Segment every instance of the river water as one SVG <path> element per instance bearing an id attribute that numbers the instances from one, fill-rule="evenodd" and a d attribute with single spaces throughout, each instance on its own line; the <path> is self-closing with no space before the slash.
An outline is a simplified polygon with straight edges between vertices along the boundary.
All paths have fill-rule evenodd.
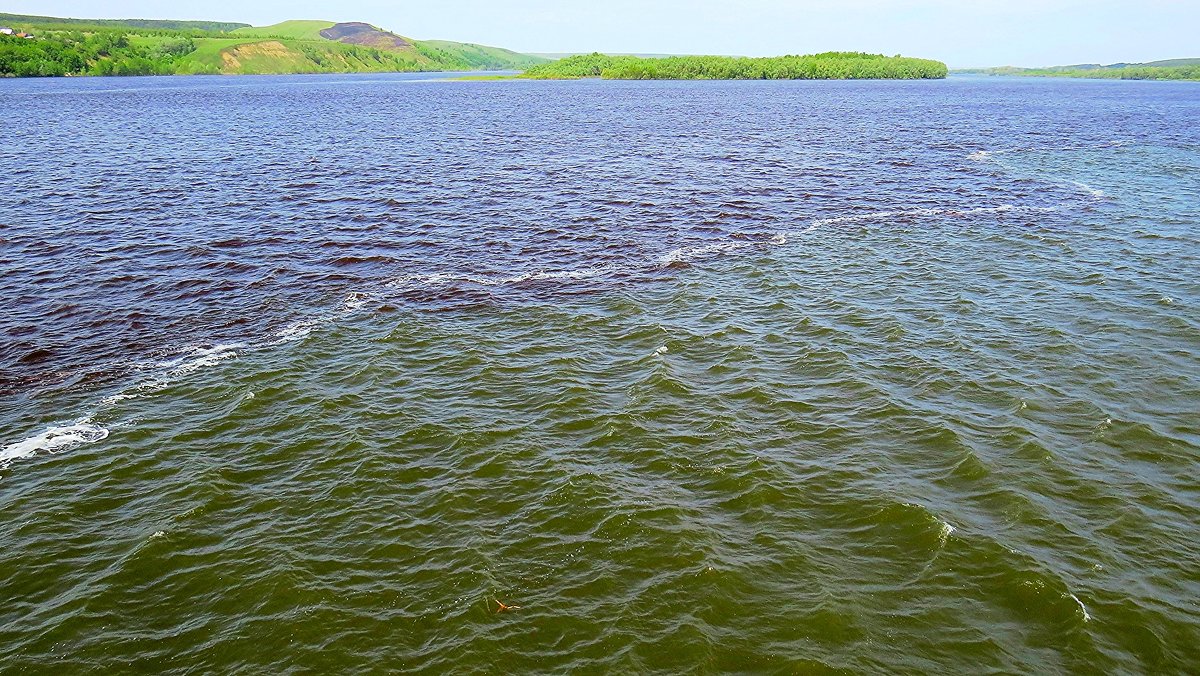
<path id="1" fill-rule="evenodd" d="M 434 672 L 1188 672 L 1200 662 L 1200 126 L 1200 84 L 980 78 L 909 82 L 457 82 L 417 76 L 0 80 L 0 658 L 5 670 L 240 672 L 408 670 Z"/>

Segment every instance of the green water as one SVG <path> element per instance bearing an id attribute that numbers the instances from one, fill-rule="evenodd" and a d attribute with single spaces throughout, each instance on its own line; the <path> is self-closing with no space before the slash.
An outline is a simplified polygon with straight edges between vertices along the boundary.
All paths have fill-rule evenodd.
<path id="1" fill-rule="evenodd" d="M 763 137 L 697 141 L 697 153 L 725 143 L 733 156 L 699 161 L 685 149 L 642 139 L 645 162 L 710 161 L 727 173 L 686 172 L 713 197 L 618 177 L 638 160 L 579 160 L 633 194 L 607 207 L 581 189 L 564 198 L 600 220 L 547 215 L 546 196 L 479 181 L 474 201 L 432 181 L 428 224 L 359 233 L 329 255 L 314 233 L 264 240 L 182 229 L 172 237 L 220 240 L 209 248 L 160 245 L 122 254 L 122 264 L 187 279 L 192 259 L 262 263 L 271 274 L 222 294 L 169 296 L 166 282 L 146 301 L 103 277 L 53 276 L 68 254 L 31 280 L 14 267 L 5 288 L 94 299 L 106 313 L 137 307 L 129 325 L 99 337 L 64 313 L 14 308 L 3 325 L 16 346 L 22 321 L 77 334 L 54 354 L 4 362 L 43 379 L 5 395 L 0 480 L 0 672 L 341 673 L 396 671 L 435 673 L 1187 673 L 1200 664 L 1197 459 L 1200 400 L 1196 234 L 1200 148 L 1148 123 L 1150 139 L 1030 148 L 1011 142 L 992 155 L 913 140 L 910 166 L 869 145 L 811 160 L 831 166 L 787 173 L 813 194 L 773 198 L 782 169 L 759 173 L 777 147 Z M 925 133 L 875 113 L 903 97 L 1017 101 L 1032 137 L 1049 91 L 1074 108 L 1052 114 L 1180 115 L 1198 100 L 1183 85 L 953 82 L 930 84 L 853 83 L 797 92 L 854 99 L 878 134 Z M 668 99 L 663 115 L 685 126 L 696 100 L 720 103 L 740 91 L 747 125 L 767 100 L 796 105 L 778 84 L 517 83 L 536 109 L 547 85 L 592 116 L 588 103 L 620 94 L 624 107 L 648 105 L 646 87 Z M 306 261 L 393 239 L 446 267 L 436 275 L 373 259 L 345 264 L 326 277 Z M 490 84 L 456 83 L 402 89 L 432 97 L 471 91 L 502 125 L 519 90 L 461 90 Z M 165 346 L 220 332 L 232 316 L 242 336 L 151 358 L 122 341 L 146 334 Z M 98 362 L 110 346 L 136 364 L 113 376 L 53 380 L 42 371 Z M 657 210 L 688 211 L 716 235 L 648 226 Z M 47 248 L 23 237 L 41 211 L 0 234 L 27 262 Z M 350 228 L 347 214 L 304 204 L 295 213 Z M 521 240 L 535 228 L 516 204 L 553 223 L 552 240 Z M 406 215 L 422 205 L 342 207 Z M 493 160 L 466 154 L 454 172 Z M 335 173 L 305 158 L 297 172 Z M 800 216 L 822 198 L 841 207 Z M 557 258 L 533 269 L 506 259 Z M 325 85 L 279 78 L 280 89 Z M 855 183 L 852 170 L 871 172 L 875 184 Z M 846 191 L 823 198 L 818 183 Z"/>
<path id="2" fill-rule="evenodd" d="M 158 670 L 176 664 L 248 669 L 611 670 L 923 670 L 933 663 L 969 660 L 980 668 L 1058 671 L 1116 664 L 1105 652 L 1117 646 L 1150 664 L 1167 664 L 1191 650 L 1191 629 L 1163 622 L 1163 612 L 1134 604 L 1119 591 L 1139 574 L 1129 555 L 1173 561 L 1187 537 L 1146 514 L 1173 509 L 1170 498 L 1134 471 L 1174 461 L 1173 447 L 1137 452 L 1150 431 L 1052 385 L 1091 356 L 1065 339 L 1038 357 L 1006 334 L 1046 330 L 1019 306 L 1008 321 L 980 317 L 992 309 L 942 285 L 905 301 L 918 260 L 890 266 L 870 288 L 853 278 L 818 292 L 809 287 L 804 246 L 785 254 L 688 271 L 668 285 L 553 304 L 523 304 L 459 314 L 384 313 L 326 326 L 285 349 L 245 354 L 156 393 L 150 411 L 139 399 L 136 427 L 36 466 L 6 485 L 13 538 L 54 545 L 28 549 L 5 585 L 33 603 L 7 609 L 24 616 L 23 652 L 51 656 L 63 646 L 65 665 Z M 1132 453 L 1133 468 L 1096 461 L 1118 449 Z M 496 614 L 496 600 L 521 609 Z"/>

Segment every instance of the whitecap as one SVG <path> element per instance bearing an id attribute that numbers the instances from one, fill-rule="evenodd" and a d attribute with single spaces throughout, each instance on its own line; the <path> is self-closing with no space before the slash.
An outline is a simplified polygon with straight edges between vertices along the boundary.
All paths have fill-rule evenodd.
<path id="1" fill-rule="evenodd" d="M 84 444 L 93 443 L 107 438 L 110 430 L 94 424 L 88 419 L 84 418 L 71 425 L 49 427 L 41 433 L 4 447 L 0 452 L 0 468 L 6 467 L 15 460 L 32 456 L 40 452 L 56 453 L 66 451 Z"/>
<path id="2" fill-rule="evenodd" d="M 1106 197 L 1106 193 L 1102 190 L 1096 189 L 1085 183 L 1079 181 L 1071 180 L 1070 183 L 1081 190 L 1087 193 L 1093 197 L 1099 199 Z"/>
<path id="3" fill-rule="evenodd" d="M 481 275 L 438 273 L 424 275 L 414 274 L 401 275 L 389 282 L 387 286 L 400 289 L 431 288 L 458 283 L 465 283 L 491 287 L 503 286 L 531 281 L 574 280 L 594 278 L 612 272 L 618 268 L 613 265 L 603 265 L 592 267 L 554 271 L 543 271 L 529 272 L 512 275 Z"/>
<path id="4" fill-rule="evenodd" d="M 351 292 L 330 314 L 305 318 L 292 323 L 273 334 L 267 344 L 273 346 L 301 340 L 308 337 L 313 331 L 321 325 L 344 317 L 360 309 L 370 298 L 369 294 L 357 292 Z"/>
<path id="5" fill-rule="evenodd" d="M 976 151 L 967 155 L 969 159 L 977 160 L 990 158 L 996 155 L 1003 155 L 1017 153 L 1023 153 L 1040 152 L 1045 153 L 1096 150 L 1125 147 L 1132 145 L 1134 141 L 1126 140 L 1118 140 L 1095 144 L 1053 146 L 1047 145 L 1037 145 L 1013 147 L 1008 148 Z"/>
<path id="6" fill-rule="evenodd" d="M 697 258 L 727 253 L 753 246 L 754 242 L 740 241 L 722 242 L 707 245 L 677 248 L 659 257 L 658 262 L 663 265 L 668 265 L 673 263 L 688 262 Z"/>
<path id="7" fill-rule="evenodd" d="M 962 209 L 916 208 L 873 212 L 813 220 L 809 227 L 796 234 L 803 234 L 820 227 L 872 222 L 891 219 L 945 216 L 960 216 L 1008 213 L 1012 212 L 1033 213 L 1049 213 L 1058 211 L 1058 207 L 1042 207 L 1028 206 L 1020 207 L 1010 204 L 1003 204 L 997 206 Z"/>
<path id="8" fill-rule="evenodd" d="M 943 521 L 940 528 L 938 538 L 941 545 L 944 547 L 948 539 L 956 530 L 955 526 Z"/>
<path id="9" fill-rule="evenodd" d="M 1081 614 L 1083 621 L 1088 622 L 1092 619 L 1086 607 L 1080 599 L 1073 593 L 1068 593 L 1071 599 L 1075 601 Z"/>
<path id="10" fill-rule="evenodd" d="M 238 350 L 245 347 L 245 343 L 230 343 L 206 347 L 200 346 L 191 348 L 187 354 L 159 365 L 170 370 L 166 373 L 168 383 L 206 367 L 215 365 L 224 361 L 235 358 L 239 355 Z"/>

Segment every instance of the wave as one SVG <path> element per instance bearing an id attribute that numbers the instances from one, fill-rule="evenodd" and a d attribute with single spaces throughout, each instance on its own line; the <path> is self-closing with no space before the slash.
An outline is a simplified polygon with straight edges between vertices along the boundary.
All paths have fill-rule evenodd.
<path id="1" fill-rule="evenodd" d="M 138 365 L 141 370 L 154 369 L 150 377 L 100 401 L 100 408 L 107 408 L 125 400 L 133 399 L 160 391 L 191 374 L 197 371 L 238 357 L 241 349 L 247 347 L 245 342 L 211 345 L 196 345 L 185 348 L 180 356 L 148 365 Z"/>
<path id="2" fill-rule="evenodd" d="M 272 334 L 266 343 L 268 347 L 301 340 L 308 337 L 313 331 L 322 325 L 336 321 L 361 308 L 370 297 L 367 293 L 352 292 L 329 314 L 299 320 Z"/>
<path id="3" fill-rule="evenodd" d="M 808 228 L 791 234 L 803 234 L 819 228 L 829 226 L 882 221 L 880 220 L 943 217 L 963 217 L 975 215 L 989 215 L 1011 213 L 1053 213 L 1059 211 L 1058 207 L 1018 206 L 1008 204 L 991 207 L 978 207 L 966 209 L 926 208 L 919 208 L 874 212 L 814 220 Z"/>
<path id="4" fill-rule="evenodd" d="M 95 422 L 97 418 L 123 401 L 135 399 L 158 392 L 200 370 L 237 357 L 245 343 L 191 346 L 179 356 L 147 365 L 139 364 L 138 369 L 153 369 L 154 373 L 148 378 L 130 385 L 117 393 L 101 399 L 91 413 L 67 425 L 52 425 L 41 432 L 6 446 L 0 452 L 0 469 L 5 469 L 17 460 L 31 457 L 43 452 L 54 453 L 68 451 L 83 445 L 99 442 L 109 437 L 111 430 Z"/>
<path id="5" fill-rule="evenodd" d="M 267 348 L 304 338 L 320 325 L 338 320 L 359 309 L 367 302 L 369 294 L 351 293 L 330 313 L 296 322 L 273 334 L 264 342 L 256 343 L 249 341 L 188 346 L 175 356 L 163 360 L 134 364 L 134 370 L 150 373 L 147 377 L 127 385 L 117 392 L 101 399 L 92 409 L 91 413 L 72 424 L 49 427 L 44 431 L 7 446 L 0 453 L 0 469 L 6 468 L 12 461 L 30 456 L 42 451 L 59 452 L 106 439 L 109 435 L 108 429 L 95 424 L 94 419 L 103 416 L 120 403 L 156 394 L 202 370 L 238 358 L 246 351 Z"/>
<path id="6" fill-rule="evenodd" d="M 966 158 L 977 161 L 985 161 L 997 155 L 1002 155 L 1018 153 L 1048 152 L 1067 152 L 1093 150 L 1100 150 L 1132 146 L 1134 142 L 1129 140 L 1117 140 L 1103 143 L 1066 146 L 1040 146 L 1036 145 L 1026 146 L 1021 146 L 999 149 L 974 151 L 968 154 Z"/>
<path id="7" fill-rule="evenodd" d="M 1011 169 L 997 158 L 1001 156 L 1017 153 L 1058 152 L 1065 152 L 1107 149 L 1125 147 L 1132 145 L 1132 141 L 1115 141 L 1102 144 L 1073 146 L 1032 146 L 990 150 L 980 150 L 969 153 L 966 159 L 977 162 L 992 162 L 1004 169 Z M 1104 199 L 1108 196 L 1103 190 L 1097 189 L 1083 182 L 1072 179 L 1062 179 L 1055 177 L 1042 178 L 1042 180 L 1065 187 L 1073 188 L 1083 192 L 1095 199 Z"/>
<path id="8" fill-rule="evenodd" d="M 506 276 L 500 275 L 478 275 L 447 273 L 419 274 L 406 274 L 393 279 L 386 286 L 395 289 L 426 288 L 466 283 L 489 287 L 495 287 L 530 282 L 558 280 L 575 280 L 601 277 L 621 269 L 616 265 L 605 265 L 556 271 L 539 271 Z"/>
<path id="9" fill-rule="evenodd" d="M 1069 183 L 1095 198 L 1103 198 L 1107 196 L 1103 190 L 1096 189 L 1083 182 L 1074 180 L 1070 180 Z"/>
<path id="10" fill-rule="evenodd" d="M 71 424 L 50 427 L 21 441 L 6 446 L 0 453 L 0 469 L 6 468 L 12 461 L 44 451 L 59 452 L 106 439 L 110 432 L 93 420 L 121 402 L 155 394 L 203 369 L 239 358 L 244 352 L 271 348 L 305 339 L 321 326 L 339 321 L 360 309 L 371 299 L 383 299 L 379 293 L 352 292 L 330 312 L 296 321 L 262 339 L 227 343 L 192 345 L 170 359 L 134 365 L 138 371 L 150 371 L 151 375 L 100 400 L 91 413 Z M 383 285 L 390 289 L 410 290 L 464 284 L 495 287 L 541 282 L 564 282 L 603 278 L 623 271 L 660 269 L 705 258 L 732 254 L 749 249 L 787 245 L 790 241 L 815 230 L 832 226 L 903 219 L 1010 213 L 1041 213 L 1057 211 L 1055 207 L 1005 205 L 959 209 L 937 208 L 910 208 L 814 219 L 802 230 L 770 233 L 758 239 L 727 240 L 675 248 L 654 258 L 623 265 L 607 264 L 572 269 L 531 271 L 513 275 L 464 274 L 456 273 L 408 274 L 397 277 Z"/>
<path id="11" fill-rule="evenodd" d="M 55 453 L 70 450 L 81 445 L 102 440 L 109 436 L 109 430 L 93 423 L 89 418 L 82 418 L 73 424 L 62 426 L 51 426 L 42 432 L 6 446 L 0 452 L 0 469 L 5 469 L 15 460 L 30 457 L 41 452 Z"/>

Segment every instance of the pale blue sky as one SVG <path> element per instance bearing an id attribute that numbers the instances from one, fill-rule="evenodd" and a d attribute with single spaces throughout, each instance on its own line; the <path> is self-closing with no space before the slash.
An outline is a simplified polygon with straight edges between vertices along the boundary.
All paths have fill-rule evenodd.
<path id="1" fill-rule="evenodd" d="M 437 38 L 481 43 L 534 52 L 593 51 L 733 54 L 758 56 L 838 50 L 856 50 L 937 58 L 955 67 L 1003 65 L 1032 66 L 1095 62 L 1139 61 L 1200 56 L 1200 0 L 736 0 L 608 0 L 577 2 L 564 0 L 244 0 L 234 3 L 214 3 L 210 0 L 6 0 L 0 6 L 6 12 L 94 18 L 163 18 L 228 20 L 264 25 L 292 18 L 365 21 L 413 38 Z"/>

